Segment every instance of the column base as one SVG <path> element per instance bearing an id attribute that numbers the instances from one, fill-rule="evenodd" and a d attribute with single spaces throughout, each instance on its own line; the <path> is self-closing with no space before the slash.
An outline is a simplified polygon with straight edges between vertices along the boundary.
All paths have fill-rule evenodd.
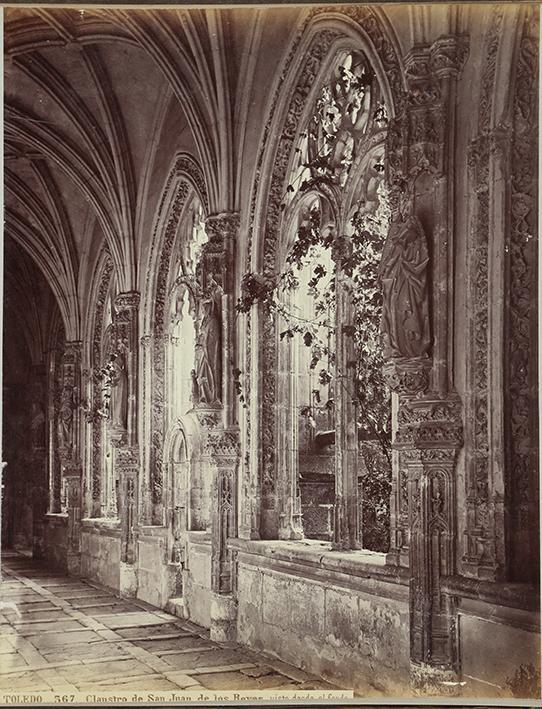
<path id="1" fill-rule="evenodd" d="M 223 643 L 235 643 L 237 639 L 237 603 L 233 596 L 228 594 L 214 594 L 211 604 L 211 618 L 210 637 L 211 641 Z"/>
<path id="2" fill-rule="evenodd" d="M 119 586 L 119 590 L 121 597 L 132 598 L 136 596 L 138 588 L 138 584 L 137 569 L 135 565 L 124 562 L 120 562 Z"/>
<path id="3" fill-rule="evenodd" d="M 410 683 L 415 695 L 420 696 L 461 696 L 461 689 L 464 684 L 455 670 L 448 669 L 423 663 L 410 662 Z"/>

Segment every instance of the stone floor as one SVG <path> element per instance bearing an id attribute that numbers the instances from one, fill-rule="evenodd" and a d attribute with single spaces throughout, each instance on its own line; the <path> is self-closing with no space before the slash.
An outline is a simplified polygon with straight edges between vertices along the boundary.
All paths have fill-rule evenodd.
<path id="1" fill-rule="evenodd" d="M 140 690 L 144 691 L 188 689 L 192 690 L 313 689 L 336 689 L 332 685 L 281 662 L 269 659 L 240 647 L 225 647 L 210 641 L 207 630 L 138 601 L 122 599 L 110 590 L 90 582 L 57 574 L 27 557 L 2 552 L 2 581 L 0 585 L 0 691 L 71 691 Z"/>

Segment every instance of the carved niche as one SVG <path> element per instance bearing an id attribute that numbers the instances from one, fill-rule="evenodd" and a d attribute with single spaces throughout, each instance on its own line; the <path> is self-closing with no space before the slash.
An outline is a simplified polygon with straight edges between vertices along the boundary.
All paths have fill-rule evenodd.
<path id="1" fill-rule="evenodd" d="M 152 372 L 150 403 L 150 418 L 149 481 L 142 483 L 150 493 L 153 523 L 163 524 L 164 468 L 163 451 L 166 421 L 166 347 L 169 341 L 169 287 L 175 250 L 178 240 L 179 222 L 193 185 L 201 200 L 204 212 L 208 213 L 209 205 L 204 177 L 195 161 L 188 155 L 183 154 L 178 156 L 166 182 L 158 212 L 164 220 L 158 219 L 153 236 L 153 254 L 157 254 L 156 282 L 152 293 L 151 280 L 151 268 L 147 277 L 146 294 L 154 301 L 153 324 L 153 331 L 149 336 L 149 352 L 145 357 L 150 359 Z M 170 207 L 166 201 L 171 198 Z M 177 183 L 172 194 L 174 182 Z M 148 406 L 145 400 L 142 405 Z"/>
<path id="2" fill-rule="evenodd" d="M 112 442 L 117 446 L 121 445 L 134 444 L 136 436 L 136 416 L 137 408 L 135 404 L 137 395 L 138 329 L 138 311 L 140 296 L 137 292 L 118 293 L 113 305 L 113 320 L 109 358 L 111 397 L 110 408 L 110 429 Z"/>

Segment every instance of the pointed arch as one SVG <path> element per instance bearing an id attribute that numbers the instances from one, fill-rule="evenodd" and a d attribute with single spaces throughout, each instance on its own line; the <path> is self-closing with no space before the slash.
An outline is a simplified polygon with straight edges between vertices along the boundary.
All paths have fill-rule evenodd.
<path id="1" fill-rule="evenodd" d="M 405 97 L 404 67 L 397 50 L 397 41 L 379 15 L 370 6 L 351 6 L 342 8 L 317 8 L 308 12 L 294 39 L 271 99 L 268 118 L 263 131 L 261 145 L 254 171 L 254 182 L 245 248 L 247 270 L 260 272 L 265 278 L 272 279 L 280 268 L 277 259 L 283 221 L 284 199 L 296 143 L 311 96 L 339 50 L 349 47 L 364 54 L 376 76 L 388 114 L 391 118 L 401 111 Z M 246 360 L 266 375 L 259 382 L 259 391 L 251 393 L 251 406 L 258 410 L 251 412 L 246 441 L 249 457 L 260 456 L 254 463 L 261 478 L 255 483 L 261 491 L 263 506 L 260 533 L 273 536 L 277 533 L 272 521 L 268 529 L 266 519 L 273 517 L 277 491 L 277 427 L 276 423 L 278 388 L 278 343 L 277 320 L 273 315 L 259 321 L 255 312 L 257 327 L 251 325 L 252 314 L 248 314 L 246 327 L 251 330 L 251 338 L 246 338 Z M 257 407 L 256 401 L 265 401 L 265 406 Z M 257 440 L 260 453 L 255 454 Z"/>
<path id="2" fill-rule="evenodd" d="M 150 445 L 142 450 L 143 479 L 150 475 L 149 486 L 154 504 L 161 504 L 163 488 L 163 455 L 165 408 L 164 404 L 166 383 L 164 339 L 166 335 L 165 328 L 166 307 L 172 259 L 180 225 L 184 212 L 194 194 L 200 200 L 205 215 L 209 214 L 209 200 L 204 176 L 196 161 L 188 153 L 178 153 L 173 160 L 156 213 L 152 242 L 146 271 L 147 277 L 144 287 L 143 338 L 145 345 L 142 358 L 142 373 L 144 409 L 142 419 L 143 432 L 141 440 L 150 441 Z M 145 376 L 146 371 L 153 371 L 152 384 Z M 148 369 L 148 358 L 152 363 L 152 369 Z"/>

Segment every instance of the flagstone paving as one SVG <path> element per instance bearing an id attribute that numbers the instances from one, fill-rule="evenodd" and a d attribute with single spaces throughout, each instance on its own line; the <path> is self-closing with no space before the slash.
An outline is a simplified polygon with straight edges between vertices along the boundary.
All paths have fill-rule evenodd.
<path id="1" fill-rule="evenodd" d="M 333 685 L 300 670 L 238 646 L 222 645 L 210 641 L 208 631 L 140 601 L 121 599 L 110 590 L 50 571 L 42 564 L 24 556 L 3 553 L 0 597 L 0 691 L 58 691 L 155 690 L 204 689 L 239 690 L 262 689 L 336 689 Z"/>

